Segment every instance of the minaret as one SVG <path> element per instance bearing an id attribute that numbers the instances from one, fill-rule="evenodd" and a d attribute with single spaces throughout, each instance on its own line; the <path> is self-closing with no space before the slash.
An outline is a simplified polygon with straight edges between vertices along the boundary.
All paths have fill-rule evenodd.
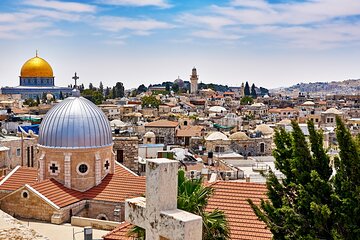
<path id="1" fill-rule="evenodd" d="M 191 86 L 190 90 L 191 94 L 195 94 L 198 90 L 198 77 L 196 68 L 194 67 L 192 70 L 192 75 L 190 76 Z"/>

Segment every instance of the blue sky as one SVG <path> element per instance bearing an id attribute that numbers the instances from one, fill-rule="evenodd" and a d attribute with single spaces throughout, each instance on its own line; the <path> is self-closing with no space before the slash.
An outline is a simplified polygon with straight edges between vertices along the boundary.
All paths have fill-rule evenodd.
<path id="1" fill-rule="evenodd" d="M 237 86 L 246 81 L 270 88 L 291 85 L 300 82 L 333 81 L 360 77 L 360 0 L 267 1 L 263 0 L 183 0 L 179 1 L 167 0 L 94 0 L 84 1 L 26 0 L 0 0 L 0 50 L 2 54 L 0 69 L 0 85 L 16 86 L 21 65 L 35 54 L 35 50 L 53 66 L 57 85 L 66 85 L 71 83 L 71 76 L 77 71 L 81 82 L 87 84 L 91 81 L 95 86 L 101 81 L 106 85 L 112 85 L 121 80 L 127 88 L 135 87 L 142 83 L 147 84 L 175 80 L 178 76 L 187 81 L 192 67 L 196 66 L 202 82 L 211 82 Z"/>

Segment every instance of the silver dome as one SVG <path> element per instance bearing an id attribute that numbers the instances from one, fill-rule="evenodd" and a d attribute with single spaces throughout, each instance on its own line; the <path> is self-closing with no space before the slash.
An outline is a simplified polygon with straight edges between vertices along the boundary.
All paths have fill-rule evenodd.
<path id="1" fill-rule="evenodd" d="M 112 134 L 110 124 L 104 113 L 95 105 L 88 100 L 82 97 L 69 97 L 52 108 L 45 116 L 40 126 L 39 133 L 39 144 L 46 147 L 61 148 L 92 148 L 112 145 Z"/>

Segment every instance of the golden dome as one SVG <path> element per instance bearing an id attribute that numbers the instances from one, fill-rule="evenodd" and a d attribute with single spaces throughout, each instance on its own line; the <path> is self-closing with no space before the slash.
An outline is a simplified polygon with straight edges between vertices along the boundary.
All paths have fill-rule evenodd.
<path id="1" fill-rule="evenodd" d="M 32 58 L 25 62 L 21 69 L 20 77 L 53 77 L 53 71 L 49 63 L 45 60 L 37 56 L 33 58 Z"/>

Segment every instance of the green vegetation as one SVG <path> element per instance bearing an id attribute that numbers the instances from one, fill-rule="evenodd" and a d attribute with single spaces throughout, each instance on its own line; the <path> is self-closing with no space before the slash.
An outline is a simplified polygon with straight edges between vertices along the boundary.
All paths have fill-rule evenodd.
<path id="1" fill-rule="evenodd" d="M 100 92 L 93 88 L 93 90 L 89 89 L 86 89 L 82 91 L 81 95 L 85 98 L 86 98 L 92 102 L 97 105 L 101 104 L 104 99 L 103 95 Z"/>
<path id="2" fill-rule="evenodd" d="M 250 96 L 251 95 L 250 90 L 249 83 L 247 82 L 245 83 L 244 92 L 245 97 L 246 96 Z"/>
<path id="3" fill-rule="evenodd" d="M 141 99 L 142 103 L 142 107 L 145 108 L 143 107 L 154 108 L 159 108 L 159 106 L 161 103 L 162 102 L 155 97 L 157 96 L 152 95 L 150 96 L 145 96 Z"/>
<path id="4" fill-rule="evenodd" d="M 248 105 L 252 104 L 254 100 L 253 99 L 253 98 L 249 96 L 245 96 L 241 98 L 240 103 L 242 105 Z"/>
<path id="5" fill-rule="evenodd" d="M 276 147 L 273 154 L 276 160 L 275 167 L 282 172 L 285 176 L 280 182 L 272 171 L 267 176 L 268 200 L 262 200 L 260 206 L 255 205 L 252 201 L 248 200 L 258 218 L 264 222 L 273 234 L 274 239 L 360 239 L 360 170 L 360 148 L 342 121 L 338 117 L 336 133 L 340 151 L 339 157 L 335 158 L 335 167 L 336 173 L 332 178 L 332 169 L 329 164 L 330 160 L 323 146 L 323 135 L 321 131 L 317 131 L 311 121 L 308 122 L 309 138 L 308 142 L 297 123 L 292 122 L 293 132 L 289 133 L 282 129 L 275 132 L 275 140 Z"/>

